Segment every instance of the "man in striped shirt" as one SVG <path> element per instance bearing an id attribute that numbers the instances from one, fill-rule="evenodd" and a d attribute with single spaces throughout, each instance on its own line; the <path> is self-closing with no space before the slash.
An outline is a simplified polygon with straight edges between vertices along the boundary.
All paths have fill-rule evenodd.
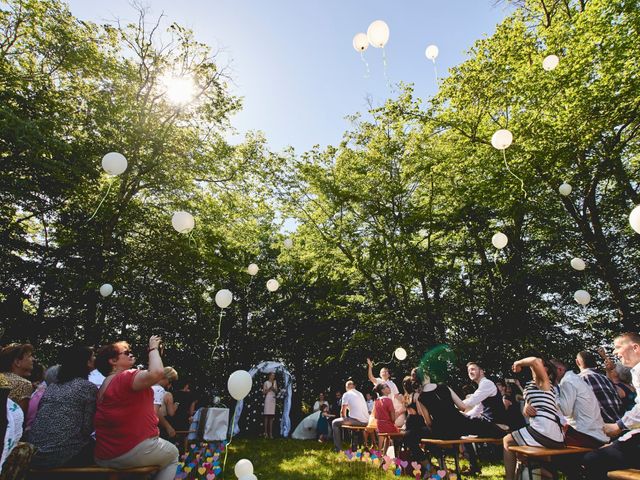
<path id="1" fill-rule="evenodd" d="M 587 478 L 595 480 L 603 480 L 607 478 L 607 472 L 620 469 L 640 468 L 640 397 L 637 397 L 635 406 L 616 422 L 604 424 L 603 430 L 609 437 L 614 438 L 621 435 L 618 439 L 606 446 L 586 454 L 583 461 Z M 632 380 L 635 388 L 640 391 L 640 334 L 633 332 L 627 332 L 617 337 L 614 341 L 614 353 L 620 360 L 623 365 L 631 368 Z"/>
<path id="2" fill-rule="evenodd" d="M 623 413 L 622 401 L 617 392 L 615 385 L 604 375 L 599 373 L 594 370 L 597 366 L 596 356 L 590 352 L 586 351 L 582 351 L 577 354 L 576 363 L 580 370 L 579 376 L 590 385 L 600 405 L 601 414 L 605 423 L 615 423 L 620 419 Z"/>

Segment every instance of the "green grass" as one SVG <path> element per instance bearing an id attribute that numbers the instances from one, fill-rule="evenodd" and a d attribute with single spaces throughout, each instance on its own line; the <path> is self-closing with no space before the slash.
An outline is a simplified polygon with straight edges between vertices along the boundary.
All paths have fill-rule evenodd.
<path id="1" fill-rule="evenodd" d="M 247 458 L 253 463 L 256 476 L 261 480 L 333 480 L 344 479 L 377 480 L 397 478 L 411 479 L 407 476 L 396 477 L 391 473 L 362 462 L 352 462 L 340 461 L 345 455 L 332 452 L 332 444 L 322 444 L 315 441 L 305 441 L 285 439 L 268 440 L 262 439 L 239 439 L 233 441 L 229 449 L 225 478 L 234 480 L 233 467 L 240 458 Z M 464 479 L 498 480 L 504 478 L 504 468 L 502 462 L 491 464 L 483 464 L 482 472 L 480 476 L 473 477 L 464 475 Z M 463 468 L 469 465 L 463 460 Z M 453 461 L 448 467 L 453 468 Z"/>

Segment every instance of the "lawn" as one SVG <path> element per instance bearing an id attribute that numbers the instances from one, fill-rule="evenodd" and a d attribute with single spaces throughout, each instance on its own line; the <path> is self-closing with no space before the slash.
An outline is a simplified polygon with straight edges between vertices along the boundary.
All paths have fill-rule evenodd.
<path id="1" fill-rule="evenodd" d="M 230 447 L 227 463 L 227 473 L 226 478 L 234 480 L 233 467 L 238 459 L 246 458 L 252 461 L 256 476 L 261 480 L 286 480 L 290 479 L 321 480 L 355 479 L 374 480 L 397 478 L 391 473 L 375 468 L 368 464 L 343 461 L 344 455 L 332 452 L 332 444 L 321 444 L 315 441 L 305 441 L 285 439 L 270 440 L 260 439 L 239 439 L 233 441 Z M 491 464 L 483 464 L 482 475 L 476 477 L 464 476 L 465 479 L 475 478 L 485 480 L 495 480 L 504 478 L 504 468 L 502 462 Z M 469 465 L 463 460 L 463 468 Z M 402 476 L 407 479 L 412 477 Z"/>

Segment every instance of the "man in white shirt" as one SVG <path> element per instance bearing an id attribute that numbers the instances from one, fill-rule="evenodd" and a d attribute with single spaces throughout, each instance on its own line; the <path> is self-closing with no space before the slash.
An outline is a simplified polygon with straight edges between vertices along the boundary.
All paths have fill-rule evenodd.
<path id="1" fill-rule="evenodd" d="M 600 405 L 591 387 L 575 373 L 569 370 L 563 362 L 554 359 L 550 362 L 556 367 L 557 375 L 557 390 L 556 401 L 561 412 L 565 416 L 570 427 L 569 431 L 565 435 L 571 440 L 568 444 L 572 446 L 580 446 L 590 448 L 598 448 L 609 441 L 603 430 L 604 422 L 601 415 Z"/>
<path id="2" fill-rule="evenodd" d="M 602 480 L 607 478 L 607 471 L 634 468 L 640 468 L 640 396 L 638 396 L 634 407 L 626 413 L 617 423 L 608 423 L 603 426 L 604 433 L 613 438 L 627 432 L 608 445 L 585 455 L 583 462 L 587 478 L 592 479 Z M 621 363 L 631 369 L 633 385 L 638 392 L 640 388 L 640 334 L 633 332 L 627 332 L 614 339 L 614 354 L 620 359 Z"/>
<path id="3" fill-rule="evenodd" d="M 399 390 L 395 383 L 391 379 L 388 368 L 384 367 L 380 369 L 380 377 L 376 378 L 373 373 L 373 361 L 369 358 L 367 358 L 368 370 L 368 377 L 374 386 L 375 387 L 380 384 L 385 384 L 389 387 L 390 391 L 389 397 L 392 399 L 396 416 L 395 426 L 402 427 L 405 421 L 405 410 L 402 396 L 399 392 Z"/>
<path id="4" fill-rule="evenodd" d="M 346 391 L 342 398 L 342 402 L 340 418 L 335 419 L 332 423 L 332 428 L 335 450 L 340 452 L 342 448 L 341 441 L 342 439 L 340 430 L 342 425 L 366 426 L 369 419 L 369 415 L 366 402 L 362 393 L 356 390 L 354 381 L 348 380 L 345 385 Z"/>

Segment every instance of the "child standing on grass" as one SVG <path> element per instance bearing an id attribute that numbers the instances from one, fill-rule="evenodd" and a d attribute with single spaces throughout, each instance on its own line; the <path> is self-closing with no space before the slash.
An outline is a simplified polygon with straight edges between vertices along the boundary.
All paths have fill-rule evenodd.
<path id="1" fill-rule="evenodd" d="M 316 430 L 317 428 L 318 439 L 320 442 L 324 442 L 328 440 L 329 426 L 330 419 L 333 417 L 329 412 L 329 406 L 325 404 L 321 406 L 320 415 L 318 419 Z"/>

